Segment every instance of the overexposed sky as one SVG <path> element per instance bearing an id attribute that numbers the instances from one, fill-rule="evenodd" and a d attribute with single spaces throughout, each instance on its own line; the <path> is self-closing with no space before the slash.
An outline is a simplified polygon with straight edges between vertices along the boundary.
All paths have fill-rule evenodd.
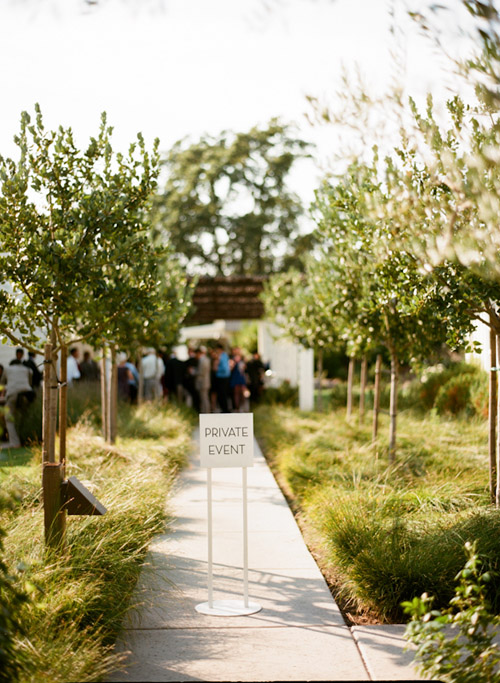
<path id="1" fill-rule="evenodd" d="M 343 69 L 353 74 L 356 63 L 373 92 L 380 93 L 397 77 L 405 80 L 408 91 L 421 96 L 430 89 L 441 94 L 453 86 L 453 80 L 443 68 L 445 62 L 418 34 L 417 28 L 406 17 L 404 0 L 255 0 L 101 0 L 91 7 L 83 0 L 0 0 L 0 154 L 16 154 L 12 139 L 18 129 L 21 110 L 33 111 L 33 104 L 39 101 L 48 127 L 71 125 L 80 144 L 98 129 L 100 111 L 107 110 L 109 123 L 115 127 L 115 147 L 124 149 L 140 130 L 149 142 L 158 136 L 165 151 L 180 137 L 219 133 L 223 129 L 246 130 L 275 116 L 297 123 L 304 138 L 318 142 L 317 158 L 322 159 L 335 152 L 336 138 L 328 128 L 310 128 L 304 115 L 311 110 L 304 96 L 309 94 L 326 100 L 334 107 Z M 320 172 L 309 166 L 294 180 L 306 201 L 310 198 Z M 390 5 L 396 6 L 396 34 L 391 33 Z M 396 49 L 400 57 L 397 68 L 391 53 Z"/>

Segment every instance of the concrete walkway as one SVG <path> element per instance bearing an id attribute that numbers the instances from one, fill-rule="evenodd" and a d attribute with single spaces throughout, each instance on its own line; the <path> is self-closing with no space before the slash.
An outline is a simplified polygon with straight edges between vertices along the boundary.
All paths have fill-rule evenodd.
<path id="1" fill-rule="evenodd" d="M 195 605 L 207 601 L 207 506 L 206 470 L 198 467 L 195 453 L 191 465 L 181 476 L 177 490 L 168 507 L 174 518 L 169 532 L 153 540 L 133 601 L 138 607 L 129 613 L 117 650 L 128 653 L 125 670 L 114 673 L 111 681 L 323 681 L 414 680 L 418 678 L 411 665 L 412 655 L 404 651 L 403 626 L 347 627 L 314 560 L 306 547 L 295 521 L 257 445 L 255 466 L 248 469 L 249 599 L 262 605 L 262 611 L 249 616 L 207 616 L 196 612 Z M 242 518 L 242 469 L 213 469 L 214 600 L 243 599 Z"/>

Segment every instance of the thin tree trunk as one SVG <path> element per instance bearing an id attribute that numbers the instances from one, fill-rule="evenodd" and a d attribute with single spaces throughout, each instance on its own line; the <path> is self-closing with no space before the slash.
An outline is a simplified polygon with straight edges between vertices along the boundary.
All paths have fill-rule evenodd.
<path id="1" fill-rule="evenodd" d="M 42 402 L 42 463 L 51 462 L 50 443 L 50 394 L 51 374 L 52 352 L 52 344 L 48 343 L 45 345 L 44 356 L 43 389 Z"/>
<path id="2" fill-rule="evenodd" d="M 50 415 L 49 444 L 49 450 L 50 456 L 49 461 L 54 463 L 56 460 L 55 455 L 56 433 L 57 424 L 58 402 L 59 387 L 57 373 L 57 354 L 55 353 L 56 339 L 55 330 L 53 330 L 51 336 L 52 350 L 50 367 L 50 393 L 49 391 L 50 401 L 49 409 Z"/>
<path id="3" fill-rule="evenodd" d="M 108 433 L 108 386 L 106 362 L 107 350 L 106 346 L 104 343 L 102 347 L 101 372 L 101 405 L 102 427 L 102 433 L 104 439 L 107 443 L 109 438 Z"/>
<path id="4" fill-rule="evenodd" d="M 378 354 L 376 358 L 375 373 L 375 378 L 373 406 L 373 415 L 372 438 L 374 442 L 377 438 L 378 434 L 378 429 L 380 405 L 381 372 L 382 366 L 382 355 Z"/>
<path id="5" fill-rule="evenodd" d="M 115 345 L 111 345 L 110 356 L 111 368 L 110 379 L 108 389 L 108 441 L 110 444 L 114 444 L 116 440 L 117 410 L 117 374 L 116 353 L 116 349 Z"/>
<path id="6" fill-rule="evenodd" d="M 489 408 L 488 412 L 489 430 L 489 483 L 491 504 L 495 504 L 496 500 L 497 474 L 497 456 L 496 452 L 497 448 L 497 422 L 498 404 L 498 377 L 496 369 L 497 363 L 497 338 L 494 330 L 490 327 L 490 361 L 489 384 Z"/>
<path id="7" fill-rule="evenodd" d="M 364 421 L 365 411 L 365 396 L 366 392 L 367 372 L 367 360 L 366 356 L 363 356 L 361 364 L 360 383 L 359 411 L 359 419 L 361 423 Z"/>
<path id="8" fill-rule="evenodd" d="M 349 420 L 352 415 L 353 393 L 353 387 L 355 364 L 355 358 L 349 358 L 348 374 L 347 387 L 347 402 L 346 415 Z"/>
<path id="9" fill-rule="evenodd" d="M 319 412 L 323 412 L 323 404 L 322 385 L 323 363 L 323 348 L 320 347 L 318 350 L 318 395 L 317 408 Z"/>
<path id="10" fill-rule="evenodd" d="M 62 344 L 61 351 L 60 378 L 59 401 L 59 461 L 63 466 L 63 476 L 66 460 L 66 440 L 67 418 L 67 346 Z"/>
<path id="11" fill-rule="evenodd" d="M 397 414 L 397 398 L 398 386 L 399 362 L 395 352 L 391 349 L 391 374 L 390 397 L 390 422 L 389 445 L 389 459 L 390 463 L 394 463 L 396 455 Z"/>

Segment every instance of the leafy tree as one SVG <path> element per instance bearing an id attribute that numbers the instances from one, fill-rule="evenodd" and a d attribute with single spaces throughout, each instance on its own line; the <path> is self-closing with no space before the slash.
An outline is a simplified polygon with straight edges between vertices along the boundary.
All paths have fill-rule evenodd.
<path id="1" fill-rule="evenodd" d="M 394 229 L 388 213 L 381 219 L 370 211 L 370 203 L 375 201 L 378 206 L 384 206 L 391 200 L 378 178 L 377 156 L 372 165 L 353 163 L 345 175 L 335 185 L 326 183 L 318 194 L 316 205 L 319 216 L 318 232 L 322 240 L 317 281 L 321 284 L 325 298 L 330 298 L 332 310 L 339 311 L 342 322 L 340 326 L 351 340 L 351 348 L 367 351 L 381 345 L 387 348 L 391 359 L 390 456 L 394 458 L 396 443 L 397 390 L 399 369 L 402 362 L 416 364 L 423 361 L 448 339 L 456 345 L 463 344 L 467 333 L 472 327 L 471 320 L 457 303 L 456 295 L 459 284 L 454 281 L 454 269 L 446 264 L 440 268 L 440 276 L 446 279 L 447 287 L 442 287 L 435 273 L 429 274 L 422 270 L 419 262 L 394 234 Z"/>
<path id="2" fill-rule="evenodd" d="M 485 155 L 491 155 L 491 146 L 494 142 L 496 125 L 490 121 L 489 126 L 480 107 L 467 106 L 458 96 L 447 103 L 448 123 L 437 124 L 432 100 L 429 96 L 425 113 L 419 111 L 410 99 L 410 105 L 415 123 L 414 129 L 404 134 L 391 159 L 386 160 L 384 183 L 386 196 L 384 202 L 372 196 L 367 201 L 367 210 L 373 220 L 383 220 L 391 223 L 395 241 L 399 246 L 409 248 L 418 256 L 421 268 L 432 273 L 442 290 L 454 292 L 453 308 L 462 316 L 456 321 L 465 329 L 471 326 L 469 320 L 481 320 L 491 327 L 490 411 L 490 485 L 492 498 L 500 502 L 500 486 L 497 475 L 500 447 L 496 443 L 497 397 L 497 379 L 495 370 L 499 349 L 500 318 L 499 314 L 500 288 L 497 230 L 490 212 L 498 181 L 498 170 L 493 163 L 485 164 Z"/>
<path id="3" fill-rule="evenodd" d="M 218 275 L 240 274 L 265 274 L 278 270 L 285 261 L 287 266 L 310 246 L 308 237 L 299 235 L 299 219 L 302 209 L 299 199 L 287 188 L 286 180 L 295 162 L 306 154 L 307 143 L 290 135 L 290 128 L 272 119 L 265 129 L 254 127 L 247 133 L 222 132 L 218 137 L 204 137 L 193 143 L 179 141 L 168 154 L 163 163 L 167 173 L 167 182 L 155 199 L 154 228 L 155 235 L 168 241 L 190 269 Z M 285 251 L 282 258 L 275 256 L 280 250 Z"/>
<path id="4" fill-rule="evenodd" d="M 141 400 L 143 379 L 141 361 L 143 347 L 148 346 L 157 348 L 173 345 L 177 339 L 181 325 L 189 310 L 194 286 L 193 282 L 188 283 L 186 276 L 173 260 L 171 252 L 159 254 L 153 249 L 150 265 L 146 264 L 146 272 L 153 270 L 157 273 L 156 285 L 140 303 L 139 307 L 111 320 L 104 333 L 100 333 L 92 343 L 102 348 L 103 359 L 101 376 L 102 414 L 103 434 L 107 442 L 114 443 L 116 439 L 118 379 L 117 375 L 116 356 L 118 349 L 126 350 L 127 354 L 139 358 L 139 400 Z M 109 355 L 111 362 L 110 380 L 106 371 L 106 359 Z"/>
<path id="5" fill-rule="evenodd" d="M 162 249 L 152 248 L 146 214 L 159 170 L 158 142 L 149 153 L 140 134 L 126 155 L 112 153 L 111 130 L 103 113 L 99 133 L 82 152 L 77 148 L 71 129 L 46 131 L 40 109 L 37 105 L 35 121 L 24 111 L 21 118 L 21 130 L 15 141 L 19 149 L 19 161 L 0 158 L 0 284 L 12 287 L 0 291 L 1 318 L 0 335 L 39 352 L 46 341 L 45 347 L 44 418 L 43 463 L 55 463 L 55 415 L 57 399 L 57 378 L 55 374 L 55 354 L 79 340 L 92 339 L 110 332 L 114 324 L 130 315 L 148 317 L 155 309 L 155 295 L 158 282 L 157 260 Z M 63 437 L 58 476 L 63 477 L 65 453 Z M 61 427 L 65 424 L 65 396 L 63 387 Z M 60 542 L 50 530 L 52 523 L 46 527 L 49 541 Z M 54 473 L 57 469 L 44 466 L 44 474 Z M 65 365 L 61 365 L 63 381 Z"/>

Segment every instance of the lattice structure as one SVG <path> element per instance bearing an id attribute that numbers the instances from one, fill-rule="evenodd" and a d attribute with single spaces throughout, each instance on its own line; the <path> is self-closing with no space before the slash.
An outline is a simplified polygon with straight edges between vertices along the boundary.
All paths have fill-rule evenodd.
<path id="1" fill-rule="evenodd" d="M 210 323 L 216 320 L 248 320 L 263 318 L 264 308 L 259 296 L 263 289 L 263 284 L 267 280 L 267 276 L 236 276 L 226 277 L 220 276 L 218 277 L 201 277 L 198 281 L 193 298 L 193 310 L 188 319 L 186 324 L 203 324 Z"/>

